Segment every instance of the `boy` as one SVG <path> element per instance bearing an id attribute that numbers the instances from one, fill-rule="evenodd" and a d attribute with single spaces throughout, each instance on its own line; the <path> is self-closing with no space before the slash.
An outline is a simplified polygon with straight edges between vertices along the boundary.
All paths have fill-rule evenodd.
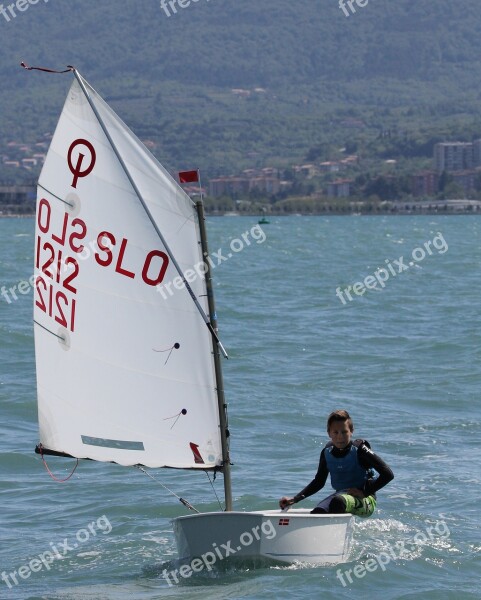
<path id="1" fill-rule="evenodd" d="M 383 460 L 371 451 L 369 443 L 364 440 L 351 440 L 354 429 L 353 422 L 348 412 L 344 410 L 338 410 L 329 415 L 327 423 L 327 432 L 331 440 L 323 449 L 321 453 L 318 471 L 314 479 L 298 494 L 292 498 L 282 497 L 278 505 L 283 509 L 314 494 L 324 487 L 329 472 L 331 479 L 331 483 L 336 492 L 323 500 L 312 510 L 310 514 L 341 513 L 349 513 L 362 517 L 368 517 L 372 515 L 376 506 L 376 500 L 375 493 L 394 478 L 393 472 Z M 374 480 L 372 469 L 378 472 L 379 476 Z"/>

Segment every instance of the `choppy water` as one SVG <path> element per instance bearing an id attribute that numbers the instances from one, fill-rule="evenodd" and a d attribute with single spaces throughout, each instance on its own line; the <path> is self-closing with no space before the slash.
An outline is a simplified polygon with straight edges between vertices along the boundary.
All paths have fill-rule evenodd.
<path id="1" fill-rule="evenodd" d="M 267 241 L 247 247 L 216 268 L 216 293 L 222 338 L 232 357 L 224 366 L 231 429 L 235 507 L 239 509 L 275 508 L 280 495 L 297 493 L 314 475 L 325 434 L 325 417 L 332 409 L 346 407 L 354 417 L 358 436 L 366 438 L 394 469 L 396 479 L 379 494 L 379 509 L 374 518 L 356 523 L 355 542 L 350 561 L 341 567 L 266 567 L 252 571 L 248 565 L 220 565 L 169 588 L 161 570 L 175 566 L 176 549 L 169 519 L 186 511 L 159 486 L 137 470 L 85 462 L 66 485 L 54 484 L 33 451 L 37 438 L 31 292 L 0 298 L 0 400 L 2 408 L 0 448 L 0 570 L 7 578 L 0 581 L 0 599 L 94 599 L 223 598 L 430 599 L 480 598 L 481 546 L 479 527 L 481 413 L 479 395 L 481 384 L 481 221 L 479 217 L 478 216 L 279 218 L 264 226 Z M 31 276 L 33 257 L 33 219 L 0 219 L 0 286 L 10 287 Z M 217 504 L 204 474 L 161 471 L 155 475 L 202 510 L 216 509 Z M 384 289 L 372 290 L 343 304 L 335 294 L 391 264 L 397 272 L 399 256 L 408 266 L 414 250 L 432 241 L 425 258 L 387 281 Z M 208 223 L 211 251 L 224 248 L 256 224 L 255 218 L 211 218 Z M 75 542 L 77 546 L 47 569 L 30 562 L 55 546 L 62 553 Z M 52 466 L 58 475 L 66 475 L 71 465 L 52 458 Z M 9 574 L 31 564 L 23 573 L 16 586 Z M 95 536 L 87 527 L 96 523 Z M 221 495 L 221 477 L 215 484 Z"/>

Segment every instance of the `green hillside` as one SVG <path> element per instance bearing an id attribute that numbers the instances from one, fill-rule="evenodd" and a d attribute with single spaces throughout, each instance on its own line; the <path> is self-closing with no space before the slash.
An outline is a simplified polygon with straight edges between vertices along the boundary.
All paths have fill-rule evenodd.
<path id="1" fill-rule="evenodd" d="M 53 130 L 70 81 L 71 75 L 48 75 L 19 69 L 20 61 L 57 68 L 73 63 L 141 138 L 155 141 L 157 157 L 171 170 L 200 166 L 208 176 L 234 173 L 251 166 L 286 165 L 308 160 L 328 159 L 345 146 L 365 157 L 420 158 L 428 162 L 434 140 L 480 136 L 481 58 L 476 50 L 481 23 L 480 0 L 395 0 L 372 0 L 347 18 L 334 0 L 198 0 L 168 17 L 157 0 L 41 0 L 9 20 L 0 14 L 0 154 L 9 141 L 34 142 Z M 237 96 L 233 88 L 247 91 Z M 379 135 L 389 129 L 390 137 Z"/>

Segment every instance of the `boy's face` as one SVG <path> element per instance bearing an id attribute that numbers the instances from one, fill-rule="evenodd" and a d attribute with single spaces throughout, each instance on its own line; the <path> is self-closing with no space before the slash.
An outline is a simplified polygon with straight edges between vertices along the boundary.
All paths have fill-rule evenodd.
<path id="1" fill-rule="evenodd" d="M 341 449 L 345 448 L 350 442 L 352 437 L 352 432 L 351 432 L 347 421 L 333 421 L 330 427 L 328 434 L 332 442 L 336 448 Z"/>

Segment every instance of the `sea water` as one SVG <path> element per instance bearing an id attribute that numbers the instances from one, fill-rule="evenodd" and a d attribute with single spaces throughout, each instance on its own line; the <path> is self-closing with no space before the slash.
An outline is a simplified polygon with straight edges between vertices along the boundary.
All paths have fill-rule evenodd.
<path id="1" fill-rule="evenodd" d="M 325 424 L 329 411 L 344 407 L 354 416 L 355 436 L 365 438 L 393 469 L 396 478 L 378 493 L 378 511 L 368 520 L 356 519 L 352 553 L 347 564 L 334 566 L 262 565 L 225 561 L 169 584 L 163 574 L 178 567 L 171 519 L 188 511 L 159 484 L 165 485 L 203 511 L 220 507 L 206 474 L 165 470 L 151 472 L 157 482 L 135 469 L 84 461 L 66 484 L 52 481 L 33 449 L 38 442 L 31 285 L 34 244 L 34 219 L 0 219 L 0 284 L 6 291 L 0 298 L 0 399 L 1 405 L 0 470 L 0 599 L 104 599 L 213 598 L 433 599 L 480 598 L 481 544 L 479 531 L 481 463 L 481 216 L 462 216 L 344 217 L 277 217 L 261 227 L 266 236 L 242 236 L 258 225 L 255 217 L 209 218 L 208 225 L 221 337 L 230 357 L 223 365 L 230 420 L 234 503 L 238 510 L 275 509 L 281 496 L 297 494 L 314 476 L 326 437 Z M 48 464 L 59 479 L 70 474 L 75 461 L 51 458 Z M 222 503 L 222 476 L 213 483 Z M 298 506 L 313 507 L 322 492 Z"/>

